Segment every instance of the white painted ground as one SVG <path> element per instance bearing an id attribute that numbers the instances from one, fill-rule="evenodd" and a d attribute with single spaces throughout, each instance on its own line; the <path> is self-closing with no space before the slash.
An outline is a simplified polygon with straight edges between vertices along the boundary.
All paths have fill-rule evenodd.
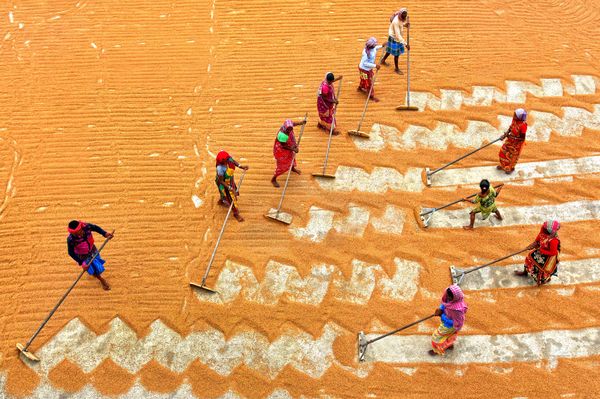
<path id="1" fill-rule="evenodd" d="M 443 187 L 461 185 L 477 185 L 484 177 L 494 183 L 501 182 L 509 182 L 587 174 L 600 173 L 600 155 L 588 157 L 561 159 L 539 162 L 519 163 L 513 173 L 509 175 L 497 169 L 495 165 L 489 166 L 462 168 L 444 169 L 431 176 L 432 187 Z M 333 191 L 341 191 L 348 192 L 353 190 L 370 193 L 385 193 L 389 191 L 421 192 L 426 187 L 422 179 L 423 169 L 417 168 L 410 168 L 405 175 L 392 168 L 375 167 L 370 174 L 362 168 L 339 166 L 335 172 L 336 179 L 316 179 L 322 189 Z M 434 170 L 437 166 L 432 166 L 430 170 Z"/>
<path id="2" fill-rule="evenodd" d="M 355 136 L 350 136 L 359 150 L 378 152 L 387 147 L 399 151 L 415 149 L 419 147 L 437 150 L 444 150 L 451 146 L 472 149 L 477 148 L 501 136 L 509 126 L 512 119 L 512 115 L 498 115 L 498 127 L 483 121 L 468 120 L 464 132 L 456 125 L 445 122 L 440 122 L 432 129 L 417 125 L 409 125 L 403 133 L 394 127 L 380 124 L 373 124 L 368 139 Z M 581 136 L 584 129 L 600 130 L 600 104 L 595 104 L 593 113 L 578 107 L 562 107 L 562 117 L 546 112 L 542 112 L 533 110 L 529 112 L 531 122 L 528 127 L 527 136 L 527 142 L 549 142 L 552 133 L 568 137 Z M 498 147 L 502 144 L 498 142 L 492 145 Z"/>
<path id="3" fill-rule="evenodd" d="M 600 79 L 591 75 L 572 75 L 573 82 L 563 82 L 558 78 L 540 79 L 541 85 L 523 81 L 506 81 L 505 93 L 493 86 L 473 86 L 471 94 L 458 90 L 440 89 L 440 97 L 428 92 L 411 92 L 411 106 L 417 106 L 422 112 L 426 107 L 434 110 L 459 110 L 463 104 L 467 106 L 490 106 L 495 102 L 524 104 L 528 94 L 538 97 L 561 97 L 566 92 L 572 95 L 581 95 L 594 94 L 600 86 Z"/>
<path id="4" fill-rule="evenodd" d="M 366 208 L 350 203 L 349 206 L 349 215 L 343 216 L 333 211 L 327 210 L 314 206 L 309 209 L 309 221 L 305 227 L 290 227 L 289 230 L 294 237 L 301 239 L 307 239 L 313 242 L 322 242 L 332 229 L 339 233 L 358 237 L 362 237 L 369 223 L 373 226 L 375 230 L 383 234 L 401 235 L 405 218 L 404 212 L 393 205 L 387 205 L 383 213 L 380 217 L 371 216 L 371 212 Z"/>
<path id="5" fill-rule="evenodd" d="M 502 171 L 497 169 L 495 165 L 478 167 L 445 169 L 431 176 L 432 187 L 440 187 L 471 184 L 478 184 L 484 178 L 489 180 L 494 183 L 557 177 L 562 176 L 591 174 L 600 172 L 600 155 L 580 158 L 560 159 L 540 162 L 518 163 L 514 172 L 508 175 Z"/>
<path id="6" fill-rule="evenodd" d="M 346 278 L 338 266 L 321 264 L 312 266 L 310 273 L 302 277 L 296 267 L 269 260 L 265 270 L 265 278 L 259 282 L 250 267 L 228 261 L 218 277 L 214 288 L 219 294 L 209 294 L 197 289 L 197 298 L 202 301 L 223 304 L 232 302 L 240 296 L 246 301 L 267 305 L 276 305 L 284 296 L 288 301 L 317 306 L 329 295 L 340 301 L 363 305 L 368 303 L 376 291 L 384 299 L 396 301 L 409 301 L 413 299 L 417 291 L 421 266 L 415 262 L 394 258 L 396 272 L 392 276 L 388 275 L 380 264 L 369 264 L 356 259 L 352 263 L 352 272 L 350 278 Z"/>
<path id="7" fill-rule="evenodd" d="M 387 337 L 368 346 L 365 360 L 371 362 L 381 362 L 394 364 L 417 363 L 449 363 L 454 364 L 487 363 L 534 362 L 546 360 L 555 365 L 558 358 L 574 358 L 600 355 L 600 328 L 588 328 L 579 330 L 550 330 L 533 333 L 497 335 L 459 335 L 454 350 L 450 351 L 443 357 L 438 356 L 432 357 L 426 352 L 431 348 L 430 335 L 394 335 Z M 368 334 L 367 339 L 373 339 L 381 334 Z"/>
<path id="8" fill-rule="evenodd" d="M 475 227 L 502 227 L 518 225 L 532 225 L 541 224 L 549 219 L 555 219 L 564 222 L 571 222 L 592 220 L 596 220 L 600 219 L 600 200 L 592 201 L 583 200 L 551 205 L 545 205 L 510 207 L 504 207 L 498 204 L 498 208 L 504 220 L 499 220 L 492 214 L 486 220 L 482 220 L 481 214 L 476 214 Z M 472 206 L 456 210 L 448 210 L 446 209 L 434 212 L 429 224 L 429 229 L 440 228 L 461 228 L 469 223 L 469 213 L 476 205 L 470 204 Z"/>
<path id="9" fill-rule="evenodd" d="M 504 266 L 491 266 L 465 275 L 461 283 L 461 288 L 466 291 L 477 290 L 483 290 L 505 288 L 517 288 L 535 286 L 535 284 L 531 278 L 515 276 L 514 270 L 523 270 L 523 263 Z M 567 261 L 560 261 L 558 268 L 558 275 L 553 277 L 548 285 L 556 285 L 554 286 L 596 283 L 600 282 L 600 258 Z M 465 267 L 461 266 L 460 270 L 467 270 L 473 267 Z"/>
<path id="10" fill-rule="evenodd" d="M 187 337 L 183 337 L 158 320 L 152 323 L 148 335 L 139 339 L 133 330 L 118 317 L 111 321 L 109 330 L 104 334 L 97 336 L 76 318 L 72 320 L 46 344 L 36 352 L 41 361 L 35 364 L 26 363 L 41 376 L 47 376 L 50 370 L 66 358 L 81 368 L 83 372 L 90 373 L 106 359 L 110 359 L 116 364 L 134 375 L 145 365 L 154 360 L 173 372 L 180 373 L 187 369 L 193 361 L 198 360 L 220 375 L 227 376 L 236 368 L 242 365 L 271 379 L 276 378 L 283 368 L 288 366 L 313 378 L 320 378 L 331 365 L 334 360 L 332 345 L 342 329 L 331 322 L 324 326 L 321 336 L 314 339 L 312 335 L 300 330 L 290 330 L 272 342 L 265 336 L 255 331 L 248 331 L 239 333 L 227 340 L 221 331 L 213 329 L 190 333 Z"/>
<path id="11" fill-rule="evenodd" d="M 170 393 L 164 394 L 146 390 L 138 379 L 133 386 L 127 393 L 116 396 L 107 396 L 100 393 L 91 385 L 87 385 L 78 392 L 74 393 L 66 392 L 52 386 L 50 382 L 46 381 L 40 384 L 32 394 L 22 399 L 63 399 L 67 398 L 72 399 L 138 399 L 142 398 L 147 399 L 200 399 L 193 394 L 191 385 L 187 382 L 182 383 L 176 391 Z M 293 399 L 293 397 L 286 389 L 276 389 L 264 399 Z M 215 399 L 244 399 L 244 397 L 231 390 L 224 394 L 213 398 Z M 4 376 L 0 376 L 0 392 L 5 392 L 5 380 Z M 9 396 L 0 396 L 4 399 L 14 399 Z M 207 399 L 206 395 L 201 398 Z M 303 398 L 309 399 L 307 396 Z M 333 399 L 333 397 L 327 397 Z"/>

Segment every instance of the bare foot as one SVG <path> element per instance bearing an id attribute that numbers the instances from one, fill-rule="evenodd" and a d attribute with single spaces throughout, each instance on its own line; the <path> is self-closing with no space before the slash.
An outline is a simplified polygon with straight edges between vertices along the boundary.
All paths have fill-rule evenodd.
<path id="1" fill-rule="evenodd" d="M 495 214 L 493 215 L 497 218 L 495 219 L 502 220 L 503 220 L 503 217 L 501 216 L 495 215 Z"/>
<path id="2" fill-rule="evenodd" d="M 506 174 L 508 175 L 513 173 L 514 169 L 512 170 L 505 171 Z"/>
<path id="3" fill-rule="evenodd" d="M 514 273 L 515 275 L 520 276 L 525 276 L 527 275 L 527 271 L 523 270 L 515 270 Z"/>
<path id="4" fill-rule="evenodd" d="M 437 353 L 432 349 L 431 348 L 428 352 L 429 355 L 432 356 L 437 356 Z"/>
<path id="5" fill-rule="evenodd" d="M 454 345 L 450 345 L 446 350 L 453 350 L 454 349 Z"/>
<path id="6" fill-rule="evenodd" d="M 218 203 L 220 205 L 227 208 L 230 206 L 229 202 L 224 200 L 219 200 Z"/>
<path id="7" fill-rule="evenodd" d="M 334 129 L 332 133 L 332 135 L 339 135 L 340 133 L 340 131 L 336 129 Z"/>
<path id="8" fill-rule="evenodd" d="M 395 69 L 395 71 L 394 71 L 396 74 L 403 75 L 403 72 L 399 69 Z"/>
<path id="9" fill-rule="evenodd" d="M 371 99 L 371 101 L 375 102 L 379 102 L 380 100 L 376 97 L 372 96 Z"/>
<path id="10" fill-rule="evenodd" d="M 502 166 L 498 165 L 497 164 L 496 169 L 501 170 L 503 170 Z"/>
<path id="11" fill-rule="evenodd" d="M 280 186 L 280 184 L 274 179 L 272 179 L 271 182 L 274 187 L 279 188 Z"/>
<path id="12" fill-rule="evenodd" d="M 382 65 L 388 66 L 388 63 L 384 60 L 382 60 L 381 62 L 381 66 Z"/>
<path id="13" fill-rule="evenodd" d="M 294 167 L 293 166 L 292 171 L 298 174 L 299 175 L 301 175 L 301 170 L 298 169 Z"/>
<path id="14" fill-rule="evenodd" d="M 327 131 L 329 130 L 328 128 L 320 123 L 318 123 L 317 126 L 319 129 Z"/>
<path id="15" fill-rule="evenodd" d="M 102 284 L 102 288 L 106 291 L 109 291 L 111 289 L 109 284 L 104 280 L 100 280 L 101 284 Z"/>
<path id="16" fill-rule="evenodd" d="M 364 91 L 364 89 L 362 87 L 358 86 L 357 89 L 357 91 Z"/>
<path id="17" fill-rule="evenodd" d="M 472 230 L 474 229 L 473 226 L 467 225 L 468 226 L 463 226 L 463 229 L 468 230 Z"/>
<path id="18" fill-rule="evenodd" d="M 234 214 L 234 216 L 238 222 L 244 222 L 245 219 L 239 214 Z"/>

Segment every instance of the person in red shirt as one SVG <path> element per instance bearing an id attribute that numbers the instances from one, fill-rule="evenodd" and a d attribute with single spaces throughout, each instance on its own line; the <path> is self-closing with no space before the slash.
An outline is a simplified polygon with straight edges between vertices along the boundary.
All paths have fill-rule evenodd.
<path id="1" fill-rule="evenodd" d="M 105 270 L 104 266 L 105 262 L 98 254 L 91 263 L 89 261 L 97 251 L 92 233 L 95 232 L 107 238 L 112 238 L 113 234 L 107 232 L 98 226 L 93 224 L 75 220 L 71 220 L 68 225 L 68 230 L 69 234 L 67 241 L 68 253 L 79 265 L 91 275 L 99 280 L 104 290 L 110 290 L 109 284 L 101 275 Z"/>
<path id="2" fill-rule="evenodd" d="M 558 236 L 558 231 L 560 228 L 560 223 L 555 220 L 548 220 L 543 225 L 536 239 L 528 248 L 532 250 L 527 256 L 525 260 L 524 271 L 515 270 L 515 274 L 519 276 L 525 276 L 530 275 L 534 280 L 538 286 L 546 283 L 551 280 L 551 276 L 557 274 L 559 261 L 558 257 L 560 252 L 560 240 Z"/>
<path id="3" fill-rule="evenodd" d="M 499 159 L 500 165 L 496 166 L 498 170 L 504 170 L 506 174 L 511 174 L 514 170 L 520 155 L 526 137 L 527 125 L 526 121 L 527 113 L 524 109 L 520 108 L 514 111 L 514 113 L 511 125 L 502 137 L 505 141 L 503 144 L 499 153 Z"/>

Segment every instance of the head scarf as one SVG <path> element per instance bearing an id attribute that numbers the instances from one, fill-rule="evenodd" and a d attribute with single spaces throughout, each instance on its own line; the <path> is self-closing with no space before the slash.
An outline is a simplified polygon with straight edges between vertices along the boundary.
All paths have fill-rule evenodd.
<path id="1" fill-rule="evenodd" d="M 370 50 L 376 47 L 377 43 L 377 39 L 374 37 L 372 37 L 368 39 L 365 44 L 365 48 L 368 50 Z"/>
<path id="2" fill-rule="evenodd" d="M 294 124 L 292 120 L 290 119 L 286 119 L 281 129 L 283 132 L 287 132 L 288 129 L 293 128 Z"/>
<path id="3" fill-rule="evenodd" d="M 335 78 L 334 74 L 332 72 L 328 72 L 325 77 L 325 79 L 329 82 L 333 81 Z"/>
<path id="4" fill-rule="evenodd" d="M 519 108 L 515 110 L 515 115 L 518 120 L 522 121 L 526 121 L 527 115 L 527 113 L 523 108 Z"/>
<path id="5" fill-rule="evenodd" d="M 461 289 L 458 285 L 454 284 L 448 287 L 452 293 L 454 297 L 452 301 L 448 302 L 447 294 L 445 291 L 442 298 L 442 302 L 446 309 L 454 310 L 464 312 L 468 309 L 468 307 L 464 300 L 464 295 Z"/>
<path id="6" fill-rule="evenodd" d="M 408 13 L 408 12 L 407 8 L 401 8 L 401 9 L 394 13 L 390 18 L 390 24 L 396 16 L 400 16 L 401 14 L 405 12 Z"/>
<path id="7" fill-rule="evenodd" d="M 543 223 L 543 230 L 544 230 L 549 234 L 553 236 L 555 236 L 560 228 L 560 223 L 556 220 L 550 219 Z"/>
<path id="8" fill-rule="evenodd" d="M 222 164 L 230 158 L 230 156 L 226 151 L 222 150 L 217 154 L 216 161 L 216 166 L 218 166 L 221 164 Z"/>
<path id="9" fill-rule="evenodd" d="M 84 222 L 83 224 L 80 220 L 76 228 L 72 229 L 69 226 L 68 229 L 67 229 L 69 233 L 74 234 L 78 232 L 84 227 Z"/>

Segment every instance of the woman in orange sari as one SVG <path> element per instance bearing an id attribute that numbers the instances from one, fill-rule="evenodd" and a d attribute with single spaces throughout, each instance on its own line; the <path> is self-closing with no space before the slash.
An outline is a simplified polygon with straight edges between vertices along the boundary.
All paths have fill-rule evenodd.
<path id="1" fill-rule="evenodd" d="M 499 159 L 500 165 L 497 166 L 497 169 L 504 170 L 506 174 L 511 174 L 514 170 L 520 155 L 525 140 L 527 128 L 526 117 L 527 119 L 527 113 L 524 109 L 520 108 L 514 113 L 512 122 L 509 128 L 505 133 L 502 138 L 506 140 L 502 146 L 499 155 Z"/>
<path id="2" fill-rule="evenodd" d="M 532 250 L 527 256 L 525 260 L 524 271 L 515 270 L 515 274 L 519 276 L 525 276 L 530 275 L 534 280 L 538 286 L 546 283 L 550 281 L 552 276 L 556 274 L 559 261 L 558 257 L 560 252 L 560 240 L 557 233 L 560 228 L 560 223 L 555 220 L 548 220 L 543 225 L 536 239 L 528 248 Z"/>

